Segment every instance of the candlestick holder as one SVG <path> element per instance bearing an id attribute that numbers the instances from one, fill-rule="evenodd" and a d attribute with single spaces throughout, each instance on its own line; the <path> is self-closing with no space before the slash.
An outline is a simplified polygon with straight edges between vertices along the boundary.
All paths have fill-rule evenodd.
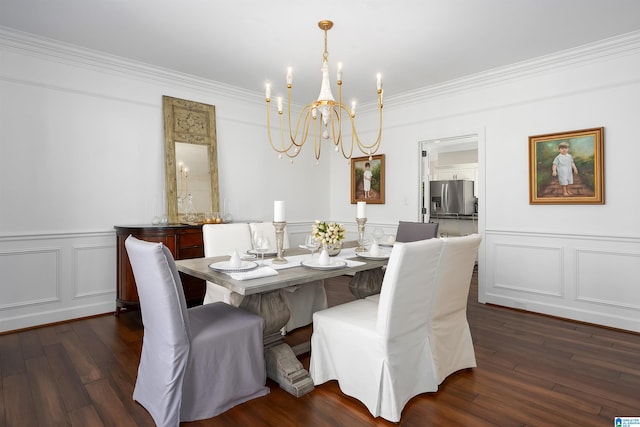
<path id="1" fill-rule="evenodd" d="M 358 246 L 355 251 L 358 252 L 366 252 L 366 249 L 363 244 L 364 240 L 365 229 L 365 225 L 367 221 L 367 218 L 356 218 L 356 221 L 358 225 Z"/>
<path id="2" fill-rule="evenodd" d="M 277 264 L 285 264 L 289 261 L 283 257 L 283 249 L 284 233 L 284 229 L 286 225 L 286 221 L 274 221 L 273 224 L 275 228 L 276 238 L 277 255 L 272 261 L 272 263 Z"/>

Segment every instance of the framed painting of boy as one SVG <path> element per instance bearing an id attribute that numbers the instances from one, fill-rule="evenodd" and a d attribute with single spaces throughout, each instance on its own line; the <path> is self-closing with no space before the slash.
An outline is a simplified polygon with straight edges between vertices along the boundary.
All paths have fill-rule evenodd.
<path id="1" fill-rule="evenodd" d="M 364 201 L 368 204 L 385 204 L 385 155 L 380 155 L 361 157 L 351 159 L 351 203 L 354 204 L 359 201 Z"/>
<path id="2" fill-rule="evenodd" d="M 529 186 L 530 204 L 604 204 L 604 146 L 604 127 L 534 136 L 529 136 Z"/>

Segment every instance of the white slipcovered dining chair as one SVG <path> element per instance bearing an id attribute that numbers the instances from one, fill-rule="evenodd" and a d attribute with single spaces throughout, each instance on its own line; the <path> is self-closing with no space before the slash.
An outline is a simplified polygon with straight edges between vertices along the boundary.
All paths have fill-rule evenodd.
<path id="1" fill-rule="evenodd" d="M 213 257 L 230 255 L 237 249 L 240 253 L 252 250 L 252 235 L 250 227 L 247 223 L 231 223 L 227 224 L 206 224 L 202 227 L 205 257 Z M 206 284 L 206 290 L 203 304 L 221 301 L 231 305 L 231 291 L 223 286 L 207 281 Z M 234 301 L 235 305 L 239 305 L 240 301 Z"/>
<path id="2" fill-rule="evenodd" d="M 467 319 L 467 306 L 470 284 L 482 236 L 475 234 L 466 236 L 458 237 L 442 238 L 443 246 L 438 273 L 437 283 L 432 305 L 430 309 L 432 311 L 430 336 L 434 359 L 437 371 L 438 384 L 441 384 L 448 375 L 462 369 L 476 367 L 475 354 L 471 335 Z"/>
<path id="3" fill-rule="evenodd" d="M 181 421 L 190 421 L 212 417 L 248 400 L 268 394 L 263 347 L 263 319 L 259 316 L 223 303 L 208 304 L 187 309 L 181 282 L 172 254 L 162 243 L 145 242 L 129 236 L 124 243 L 131 263 L 138 291 L 144 329 L 143 344 L 133 398 L 147 409 L 157 426 L 178 426 Z"/>
<path id="4" fill-rule="evenodd" d="M 324 285 L 324 281 L 320 281 L 312 282 L 301 285 L 291 286 L 283 289 L 283 295 L 290 312 L 290 318 L 284 328 L 285 333 L 312 323 L 312 317 L 314 312 L 327 308 L 327 297 Z M 264 235 L 268 237 L 272 248 L 276 248 L 276 236 L 274 223 L 264 222 L 262 223 L 250 223 L 251 234 L 256 231 L 263 231 Z M 290 246 L 287 229 L 285 227 L 283 239 L 283 249 L 288 249 Z"/>
<path id="5" fill-rule="evenodd" d="M 443 245 L 438 272 L 438 277 L 432 304 L 431 339 L 435 364 L 436 362 L 438 385 L 449 375 L 461 369 L 476 367 L 475 354 L 471 335 L 466 315 L 469 289 L 481 238 L 477 233 L 467 236 L 459 237 L 441 238 Z M 379 303 L 380 294 L 365 297 L 365 301 Z"/>
<path id="6" fill-rule="evenodd" d="M 434 295 L 442 242 L 439 238 L 408 243 L 395 243 L 390 256 L 379 303 L 361 299 L 314 313 L 311 347 L 310 375 L 316 385 L 335 379 L 344 393 L 361 401 L 374 416 L 396 422 L 400 420 L 402 410 L 409 399 L 418 394 L 437 390 L 438 384 L 430 337 L 431 308 Z"/>

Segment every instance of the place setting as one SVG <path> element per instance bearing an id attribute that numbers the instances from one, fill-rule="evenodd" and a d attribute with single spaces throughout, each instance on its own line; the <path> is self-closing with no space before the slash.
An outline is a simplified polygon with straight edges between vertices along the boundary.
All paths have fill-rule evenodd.
<path id="1" fill-rule="evenodd" d="M 228 261 L 219 261 L 208 265 L 212 270 L 228 274 L 232 278 L 236 280 L 247 280 L 278 275 L 277 271 L 271 267 L 264 264 L 264 257 L 271 251 L 270 240 L 262 231 L 256 231 L 252 237 L 254 248 L 244 254 L 240 254 L 236 249 Z M 258 254 L 261 256 L 259 261 L 248 260 L 245 258 L 252 257 L 249 259 L 257 259 Z"/>

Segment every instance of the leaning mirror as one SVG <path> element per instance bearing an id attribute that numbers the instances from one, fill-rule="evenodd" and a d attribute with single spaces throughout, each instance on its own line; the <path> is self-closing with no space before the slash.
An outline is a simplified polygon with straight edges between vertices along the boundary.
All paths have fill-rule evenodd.
<path id="1" fill-rule="evenodd" d="M 199 223 L 207 212 L 219 212 L 215 110 L 214 106 L 181 99 L 163 96 L 163 110 L 164 118 L 166 193 L 168 220 L 172 223 Z"/>

